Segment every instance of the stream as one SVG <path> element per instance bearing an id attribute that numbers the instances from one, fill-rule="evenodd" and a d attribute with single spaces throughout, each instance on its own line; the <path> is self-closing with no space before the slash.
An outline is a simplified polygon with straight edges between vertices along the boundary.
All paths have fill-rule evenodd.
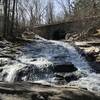
<path id="1" fill-rule="evenodd" d="M 20 53 L 16 53 L 16 59 L 5 58 L 1 57 L 0 60 L 4 65 L 0 67 L 0 81 L 10 82 L 19 81 L 29 81 L 37 83 L 52 84 L 56 84 L 57 82 L 59 83 L 56 77 L 54 76 L 57 74 L 62 75 L 63 77 L 67 76 L 74 75 L 79 78 L 77 80 L 73 80 L 69 82 L 67 82 L 64 78 L 62 84 L 65 84 L 79 86 L 83 88 L 86 88 L 91 91 L 100 93 L 100 74 L 96 74 L 91 68 L 91 67 L 88 63 L 85 58 L 81 56 L 75 48 L 75 47 L 70 44 L 71 43 L 67 43 L 60 41 L 58 41 L 48 40 L 41 38 L 37 40 L 35 40 L 31 43 L 27 43 L 23 45 L 18 48 L 17 52 L 21 52 Z M 55 64 L 64 64 L 69 62 L 71 62 L 78 70 L 74 72 L 70 73 L 56 73 L 51 70 Z M 63 80 L 58 80 L 61 81 Z"/>

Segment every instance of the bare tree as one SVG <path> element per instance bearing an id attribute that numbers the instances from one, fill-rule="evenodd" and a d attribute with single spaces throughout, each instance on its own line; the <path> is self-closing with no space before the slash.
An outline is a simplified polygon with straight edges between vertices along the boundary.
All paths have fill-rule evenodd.
<path id="1" fill-rule="evenodd" d="M 15 6 L 17 0 L 13 0 L 13 4 L 12 13 L 11 24 L 11 28 L 10 33 L 11 31 L 11 36 L 14 36 L 13 31 L 14 27 L 14 23 L 15 13 L 15 8 L 16 4 Z"/>
<path id="2" fill-rule="evenodd" d="M 65 16 L 65 20 L 69 17 L 70 17 L 72 13 L 72 9 L 71 0 L 56 0 L 57 2 L 61 7 L 63 11 Z"/>
<path id="3" fill-rule="evenodd" d="M 75 0 L 74 3 L 74 15 L 78 17 L 90 17 L 100 15 L 100 0 Z"/>
<path id="4" fill-rule="evenodd" d="M 54 8 L 53 1 L 48 1 L 47 6 L 46 16 L 46 20 L 47 22 L 45 23 L 50 24 L 54 22 Z"/>
<path id="5" fill-rule="evenodd" d="M 8 0 L 4 0 L 4 30 L 3 28 L 4 32 L 4 37 L 6 37 L 7 31 L 7 24 L 8 16 L 7 18 L 8 14 L 8 11 L 7 13 L 8 7 L 7 9 L 8 5 Z"/>

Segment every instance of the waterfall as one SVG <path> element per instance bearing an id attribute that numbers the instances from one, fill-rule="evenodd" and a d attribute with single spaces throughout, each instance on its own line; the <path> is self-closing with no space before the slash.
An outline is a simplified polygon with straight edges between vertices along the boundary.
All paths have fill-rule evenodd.
<path id="1" fill-rule="evenodd" d="M 88 71 L 90 70 L 90 66 L 89 65 L 85 59 L 85 58 L 81 56 L 75 48 L 75 47 L 71 45 L 68 43 L 63 42 L 59 41 L 50 41 L 53 42 L 58 45 L 62 46 L 68 50 L 67 55 L 69 55 L 69 57 L 67 59 L 68 61 L 73 63 L 79 70 L 83 70 Z"/>
<path id="2" fill-rule="evenodd" d="M 78 69 L 79 70 L 83 70 L 87 71 L 91 68 L 90 67 L 83 57 L 82 58 L 80 54 L 79 54 L 75 48 L 68 43 L 65 43 L 60 41 L 44 40 L 44 39 L 40 41 L 36 40 L 38 42 L 34 45 L 35 44 L 29 44 L 23 48 L 24 52 L 23 56 L 22 56 L 16 59 L 19 61 L 13 62 L 15 63 L 9 66 L 7 65 L 5 66 L 5 70 L 3 70 L 3 75 L 6 71 L 8 73 L 7 78 L 6 76 L 5 81 L 14 81 L 14 79 L 18 70 L 23 69 L 21 68 L 25 69 L 26 65 L 28 68 L 28 66 L 33 65 L 33 67 L 35 66 L 39 69 L 37 70 L 42 70 L 44 68 L 48 69 L 47 68 L 51 65 L 52 67 L 53 63 L 57 63 L 62 64 L 64 62 L 72 62 L 72 64 L 74 64 Z"/>
<path id="3" fill-rule="evenodd" d="M 76 81 L 73 81 L 68 84 L 70 85 L 74 85 L 79 86 L 83 88 L 87 88 L 89 91 L 96 92 L 100 93 L 100 80 L 99 82 L 100 78 L 100 74 L 96 74 L 95 72 L 91 72 L 92 69 L 89 65 L 85 58 L 81 56 L 75 48 L 75 47 L 69 44 L 70 43 L 66 43 L 59 41 L 50 41 L 58 45 L 60 45 L 67 49 L 68 50 L 67 55 L 68 53 L 69 57 L 67 60 L 71 61 L 78 69 L 80 71 L 86 74 L 87 76 L 88 77 L 83 77 Z"/>
<path id="4" fill-rule="evenodd" d="M 2 80 L 9 82 L 14 82 L 14 78 L 15 80 L 17 70 L 18 70 L 24 67 L 26 65 L 16 62 L 16 60 L 13 64 L 9 65 L 9 64 L 4 66 L 3 69 L 2 73 L 1 74 L 2 78 L 1 76 Z"/>
<path id="5" fill-rule="evenodd" d="M 2 81 L 13 82 L 18 79 L 18 80 L 23 81 L 28 81 L 48 83 L 52 83 L 54 78 L 54 74 L 50 69 L 55 63 L 57 64 L 61 64 L 70 62 L 75 65 L 74 66 L 78 68 L 78 72 L 81 72 L 87 75 L 85 77 L 83 76 L 78 80 L 70 82 L 69 85 L 78 85 L 82 87 L 85 87 L 91 91 L 96 91 L 100 92 L 100 84 L 99 79 L 100 81 L 100 75 L 95 73 L 91 72 L 91 68 L 88 63 L 85 59 L 85 58 L 81 56 L 75 48 L 75 47 L 71 45 L 68 43 L 63 42 L 59 41 L 48 40 L 40 38 L 42 39 L 40 40 L 36 40 L 35 42 L 26 44 L 26 45 L 20 47 L 22 54 L 21 56 L 17 56 L 16 60 L 9 60 L 9 62 L 5 65 L 1 67 L 0 68 L 0 80 Z M 7 60 L 9 59 L 4 59 Z M 92 80 L 93 79 L 95 80 Z"/>

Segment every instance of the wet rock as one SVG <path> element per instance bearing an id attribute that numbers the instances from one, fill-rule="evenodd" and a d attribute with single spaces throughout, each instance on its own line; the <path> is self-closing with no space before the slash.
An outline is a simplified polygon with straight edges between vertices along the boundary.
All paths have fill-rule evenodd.
<path id="1" fill-rule="evenodd" d="M 33 68 L 32 67 L 34 66 L 27 66 L 23 68 L 19 70 L 18 69 L 15 79 L 15 81 L 24 81 L 29 79 L 30 74 L 33 73 Z M 23 77 L 25 77 L 25 79 L 23 80 Z"/>
<path id="2" fill-rule="evenodd" d="M 89 45 L 96 46 L 100 46 L 100 42 L 94 41 L 96 42 L 92 42 L 88 43 Z"/>
<path id="3" fill-rule="evenodd" d="M 74 72 L 72 73 L 56 73 L 55 76 L 56 78 L 55 79 L 59 81 L 64 80 L 65 80 L 65 83 L 63 83 L 64 85 L 67 81 L 67 83 L 73 81 L 77 80 L 83 76 L 81 72 L 76 72 L 78 73 Z"/>
<path id="4" fill-rule="evenodd" d="M 74 81 L 79 79 L 76 75 L 72 74 L 73 75 L 65 76 L 65 80 L 68 82 Z"/>
<path id="5" fill-rule="evenodd" d="M 76 75 L 72 74 L 73 75 L 67 75 L 65 76 L 58 74 L 55 75 L 56 84 L 60 84 L 58 85 L 62 84 L 60 85 L 68 83 L 72 81 L 78 80 L 79 79 Z"/>
<path id="6" fill-rule="evenodd" d="M 100 53 L 99 48 L 93 47 L 88 47 L 90 48 L 85 48 L 81 49 L 81 52 L 80 52 L 82 56 L 85 56 L 87 60 L 87 61 L 91 62 L 96 61 L 97 58 L 99 54 Z"/>
<path id="7" fill-rule="evenodd" d="M 66 84 L 66 81 L 64 75 L 60 73 L 55 73 L 54 78 L 55 84 L 58 85 L 62 85 Z"/>
<path id="8" fill-rule="evenodd" d="M 30 43 L 33 39 L 40 40 L 43 38 L 33 32 L 29 32 L 27 31 L 22 33 L 22 38 L 23 40 L 27 40 L 28 41 L 29 39 Z"/>
<path id="9" fill-rule="evenodd" d="M 1 41 L 0 42 L 0 48 L 4 48 L 12 45 L 11 44 L 11 43 L 5 40 Z"/>
<path id="10" fill-rule="evenodd" d="M 9 73 L 4 73 L 2 77 L 2 81 L 4 81 L 8 74 Z"/>
<path id="11" fill-rule="evenodd" d="M 44 68 L 40 68 L 34 65 L 29 65 L 17 71 L 16 78 L 15 76 L 15 81 L 35 81 L 33 80 L 37 79 L 35 80 L 40 79 L 46 78 L 47 74 L 50 75 L 48 74 L 53 73 L 48 69 L 50 68 L 42 67 Z M 45 77 L 45 75 L 46 75 L 46 76 Z"/>
<path id="12" fill-rule="evenodd" d="M 33 83 L 24 83 L 26 82 L 20 83 L 4 83 L 0 82 L 0 100 L 100 100 L 100 95 L 98 95 L 95 93 L 89 92 L 88 90 L 73 86 L 72 87 L 70 86 L 71 87 L 65 86 L 58 86 L 54 87 L 56 86 L 45 85 Z"/>
<path id="13" fill-rule="evenodd" d="M 78 69 L 71 63 L 65 63 L 67 64 L 54 65 L 53 71 L 56 72 L 68 72 L 68 73 L 76 71 Z"/>
<path id="14" fill-rule="evenodd" d="M 100 62 L 91 62 L 89 63 L 93 69 L 96 73 L 100 73 Z"/>
<path id="15" fill-rule="evenodd" d="M 98 53 L 97 54 L 94 50 L 93 52 L 90 52 L 86 54 L 86 59 L 91 62 L 96 61 L 96 60 Z"/>
<path id="16" fill-rule="evenodd" d="M 0 58 L 0 67 L 1 67 L 7 64 L 8 63 L 10 59 L 8 58 Z"/>
<path id="17" fill-rule="evenodd" d="M 17 41 L 17 43 L 25 44 L 26 43 L 32 43 L 33 41 L 33 39 L 29 39 L 25 38 L 26 39 L 22 38 L 16 37 L 16 41 L 12 41 L 15 42 Z"/>
<path id="18" fill-rule="evenodd" d="M 13 60 L 15 60 L 15 58 L 16 60 L 15 55 L 9 54 L 0 53 L 0 58 L 9 58 Z"/>
<path id="19" fill-rule="evenodd" d="M 64 76 L 58 73 L 57 74 L 56 72 L 55 77 L 60 79 L 64 79 Z"/>
<path id="20" fill-rule="evenodd" d="M 75 45 L 79 47 L 90 47 L 92 45 L 90 45 L 86 42 L 75 42 Z"/>
<path id="21" fill-rule="evenodd" d="M 0 74 L 3 70 L 4 69 L 0 69 Z"/>
<path id="22" fill-rule="evenodd" d="M 3 48 L 7 46 L 1 42 L 0 43 L 0 48 Z"/>

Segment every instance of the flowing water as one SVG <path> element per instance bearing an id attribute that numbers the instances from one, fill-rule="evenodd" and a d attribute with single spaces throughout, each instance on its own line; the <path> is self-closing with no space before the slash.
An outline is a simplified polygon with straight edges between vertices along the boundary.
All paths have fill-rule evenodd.
<path id="1" fill-rule="evenodd" d="M 76 73 L 83 74 L 81 78 L 75 81 L 68 83 L 70 85 L 77 85 L 88 89 L 91 91 L 100 92 L 100 81 L 99 83 L 100 78 L 100 74 L 96 74 L 96 73 L 90 71 L 92 70 L 88 63 L 85 59 L 86 58 L 82 57 L 74 47 L 68 43 L 63 42 L 59 41 L 46 40 L 41 38 L 42 39 L 36 40 L 32 43 L 28 43 L 25 45 L 20 47 L 20 51 L 23 53 L 15 59 L 17 60 L 12 60 L 5 58 L 1 58 L 0 60 L 2 60 L 7 63 L 7 64 L 1 67 L 0 68 L 0 80 L 3 81 L 11 82 L 18 81 L 29 81 L 47 83 L 54 84 L 55 82 L 54 78 L 54 74 L 51 70 L 54 64 L 64 64 L 68 62 L 71 62 L 77 69 L 78 67 L 78 71 L 76 71 Z M 63 73 L 66 74 L 68 73 Z M 66 82 L 65 83 L 66 85 Z"/>

